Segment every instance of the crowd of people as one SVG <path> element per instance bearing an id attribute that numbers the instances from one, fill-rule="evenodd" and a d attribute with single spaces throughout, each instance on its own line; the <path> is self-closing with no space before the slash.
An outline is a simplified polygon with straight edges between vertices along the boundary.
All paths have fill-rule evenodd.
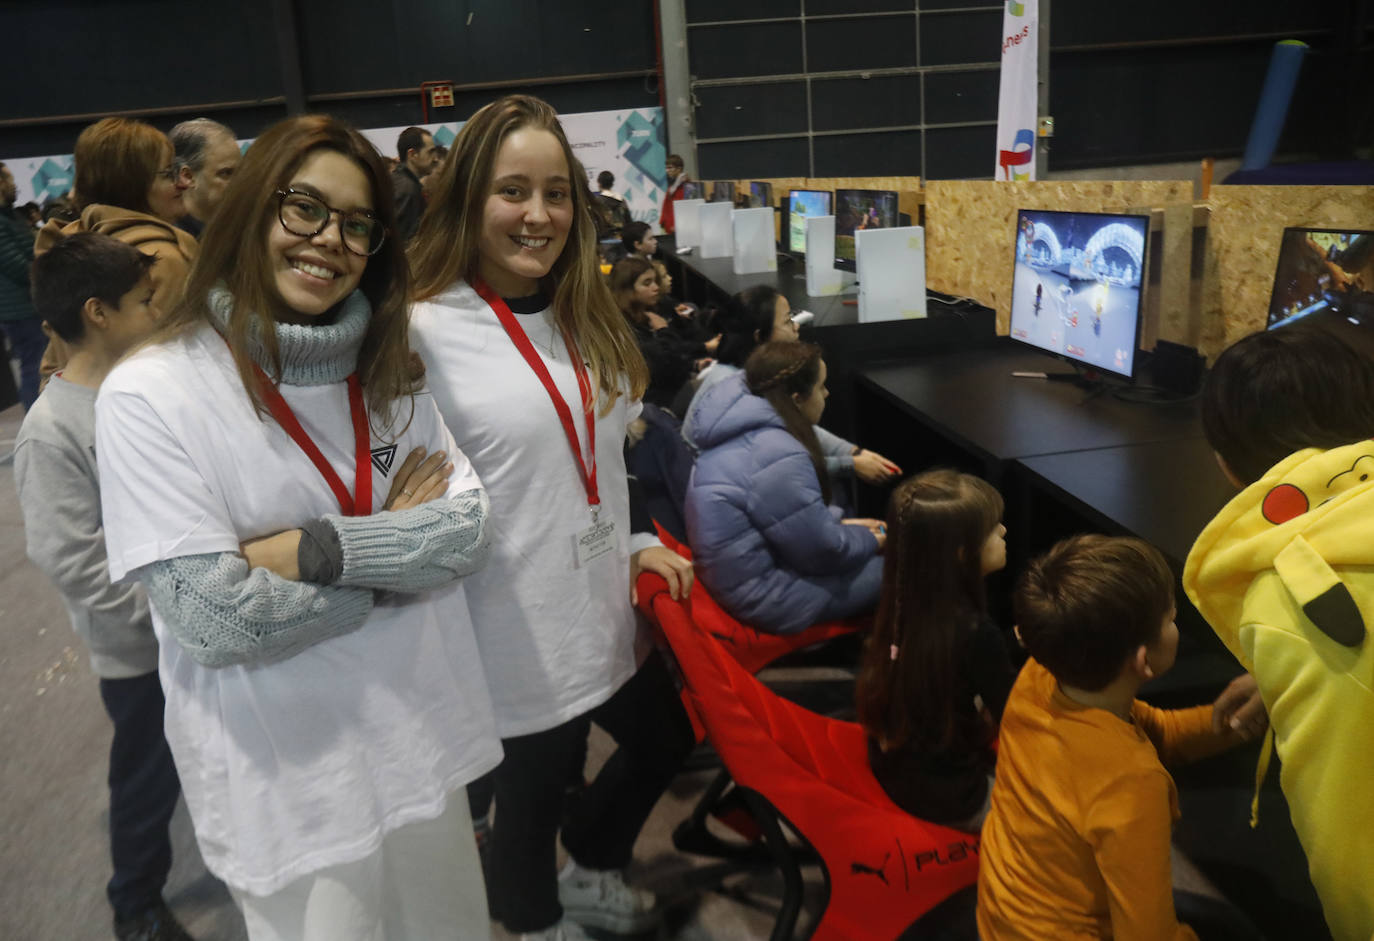
<path id="1" fill-rule="evenodd" d="M 633 605 L 638 573 L 659 573 L 676 599 L 704 589 L 738 620 L 787 635 L 817 622 L 870 615 L 854 693 L 872 772 L 897 809 L 981 836 L 976 931 L 983 939 L 1260 937 L 1229 905 L 1172 889 L 1168 851 L 1179 798 L 1165 763 L 1197 760 L 1259 737 L 1279 748 L 1285 789 L 1329 926 L 1340 941 L 1374 936 L 1374 851 L 1348 816 L 1369 805 L 1359 763 L 1374 741 L 1364 524 L 1374 407 L 1374 363 L 1327 334 L 1297 327 L 1243 339 L 1219 358 L 1202 398 L 1207 435 L 1240 495 L 1198 539 L 1183 586 L 1246 670 L 1211 704 L 1161 711 L 1137 699 L 1141 686 L 1172 668 L 1178 641 L 1173 575 L 1158 551 L 1137 539 L 1079 535 L 1031 561 L 1015 581 L 1013 632 L 990 617 L 984 579 L 1008 565 L 1002 496 L 981 478 L 937 468 L 914 474 L 822 427 L 829 373 L 822 348 L 802 341 L 786 298 L 773 287 L 749 288 L 716 312 L 674 300 L 651 225 L 631 218 L 608 173 L 594 194 L 553 109 L 532 96 L 508 96 L 477 111 L 444 153 L 424 129 L 406 128 L 390 161 L 353 128 L 325 115 L 294 117 L 265 130 L 242 155 L 228 127 L 198 119 L 164 134 L 138 121 L 110 117 L 85 129 L 75 143 L 75 217 L 34 228 L 14 207 L 14 180 L 0 168 L 0 324 L 21 364 L 25 418 L 14 453 L 29 556 L 57 585 L 89 653 L 114 730 L 109 764 L 113 931 L 123 941 L 190 938 L 161 895 L 172 860 L 168 821 L 183 794 L 207 868 L 228 885 L 253 941 L 484 938 L 493 919 L 520 938 L 578 941 L 585 927 L 633 935 L 658 923 L 660 900 L 625 877 L 640 830 L 696 742 L 667 654 L 641 636 Z M 884 520 L 854 514 L 854 485 L 891 489 Z M 590 724 L 609 732 L 617 750 L 584 781 Z M 662 546 L 654 522 L 692 546 L 694 563 Z M 603 274 L 599 249 L 611 225 L 622 256 Z M 669 157 L 665 231 L 684 162 Z"/>

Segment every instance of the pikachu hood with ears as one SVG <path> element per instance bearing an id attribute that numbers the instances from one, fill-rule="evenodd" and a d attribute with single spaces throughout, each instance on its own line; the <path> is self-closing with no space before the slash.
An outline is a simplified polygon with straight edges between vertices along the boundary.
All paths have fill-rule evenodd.
<path id="1" fill-rule="evenodd" d="M 1281 760 L 1281 783 L 1329 926 L 1336 941 L 1374 940 L 1374 440 L 1328 450 L 1307 449 L 1285 459 L 1232 500 L 1199 536 L 1185 564 L 1184 590 L 1221 639 L 1256 680 L 1271 721 L 1272 740 Z M 1262 776 L 1271 746 L 1266 742 L 1259 771 Z"/>

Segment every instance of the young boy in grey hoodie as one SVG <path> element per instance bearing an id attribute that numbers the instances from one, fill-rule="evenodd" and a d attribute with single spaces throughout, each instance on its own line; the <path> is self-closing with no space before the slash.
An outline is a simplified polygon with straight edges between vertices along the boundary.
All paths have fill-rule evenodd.
<path id="1" fill-rule="evenodd" d="M 89 647 L 92 669 L 99 677 L 102 700 L 114 726 L 109 768 L 111 849 L 114 873 L 107 887 L 118 941 L 191 941 L 164 903 L 161 893 L 171 865 L 170 822 L 181 788 L 163 730 L 164 699 L 158 676 L 158 649 L 146 598 L 139 586 L 110 584 L 101 513 L 94 425 L 97 387 L 118 359 L 152 332 L 160 315 L 153 303 L 153 287 L 148 271 L 156 259 L 106 235 L 82 232 L 63 239 L 33 263 L 31 278 L 34 307 L 58 337 L 71 346 L 71 356 L 62 371 L 55 375 L 25 417 L 15 447 L 15 474 L 24 516 L 28 556 L 59 588 L 75 629 Z"/>

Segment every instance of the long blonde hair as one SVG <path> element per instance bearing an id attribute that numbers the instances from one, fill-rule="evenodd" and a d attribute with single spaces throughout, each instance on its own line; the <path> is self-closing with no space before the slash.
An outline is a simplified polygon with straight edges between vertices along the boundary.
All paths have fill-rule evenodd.
<path id="1" fill-rule="evenodd" d="M 555 320 L 564 336 L 571 337 L 597 376 L 605 415 L 628 384 L 630 398 L 639 399 L 647 388 L 648 372 L 638 346 L 599 270 L 594 223 L 582 171 L 553 108 L 539 98 L 514 94 L 483 107 L 464 125 L 453 144 L 409 251 L 416 300 L 437 296 L 460 278 L 470 284 L 477 278 L 480 259 L 479 246 L 485 206 L 490 193 L 493 169 L 500 146 L 511 133 L 528 127 L 549 132 L 557 139 L 568 165 L 573 216 L 567 243 L 540 285 L 551 297 Z"/>
<path id="2" fill-rule="evenodd" d="M 408 273 L 402 247 L 394 226 L 394 207 L 390 179 L 374 147 L 357 130 L 327 115 L 307 115 L 284 120 L 265 131 L 247 151 L 228 188 L 214 219 L 206 226 L 182 301 L 171 311 L 155 341 L 206 321 L 211 290 L 221 281 L 235 300 L 226 336 L 244 386 L 259 414 L 266 414 L 253 366 L 249 340 L 255 330 L 268 358 L 265 369 L 274 380 L 282 372 L 273 321 L 283 304 L 273 285 L 265 233 L 278 223 L 275 192 L 285 186 L 309 153 L 323 149 L 338 151 L 358 165 L 369 180 L 375 211 L 388 231 L 380 251 L 368 258 L 359 286 L 371 305 L 371 316 L 356 367 L 372 410 L 391 421 L 396 403 L 414 393 L 417 383 L 411 364 L 406 305 Z"/>

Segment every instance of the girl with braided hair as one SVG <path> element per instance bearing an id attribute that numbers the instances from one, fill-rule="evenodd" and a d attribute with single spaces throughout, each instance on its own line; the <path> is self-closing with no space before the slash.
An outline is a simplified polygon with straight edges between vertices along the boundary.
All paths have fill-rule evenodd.
<path id="1" fill-rule="evenodd" d="M 900 485 L 890 499 L 887 520 L 888 533 L 882 594 L 856 686 L 858 719 L 867 731 L 870 764 L 879 783 L 898 806 L 919 818 L 977 832 L 987 813 L 994 756 L 990 746 L 1015 677 L 1001 632 L 986 614 L 983 578 L 1004 567 L 1006 553 L 1002 498 L 992 486 L 978 478 L 946 469 L 924 472 Z"/>
<path id="2" fill-rule="evenodd" d="M 840 509 L 831 505 L 830 480 L 814 427 L 824 409 L 826 368 L 817 345 L 776 340 L 762 345 L 749 356 L 744 371 L 706 390 L 696 408 L 698 445 L 702 448 L 686 499 L 686 522 L 699 576 L 726 610 L 753 628 L 776 633 L 795 633 L 818 621 L 848 617 L 871 609 L 877 601 L 881 580 L 885 526 L 878 520 L 842 519 Z"/>

